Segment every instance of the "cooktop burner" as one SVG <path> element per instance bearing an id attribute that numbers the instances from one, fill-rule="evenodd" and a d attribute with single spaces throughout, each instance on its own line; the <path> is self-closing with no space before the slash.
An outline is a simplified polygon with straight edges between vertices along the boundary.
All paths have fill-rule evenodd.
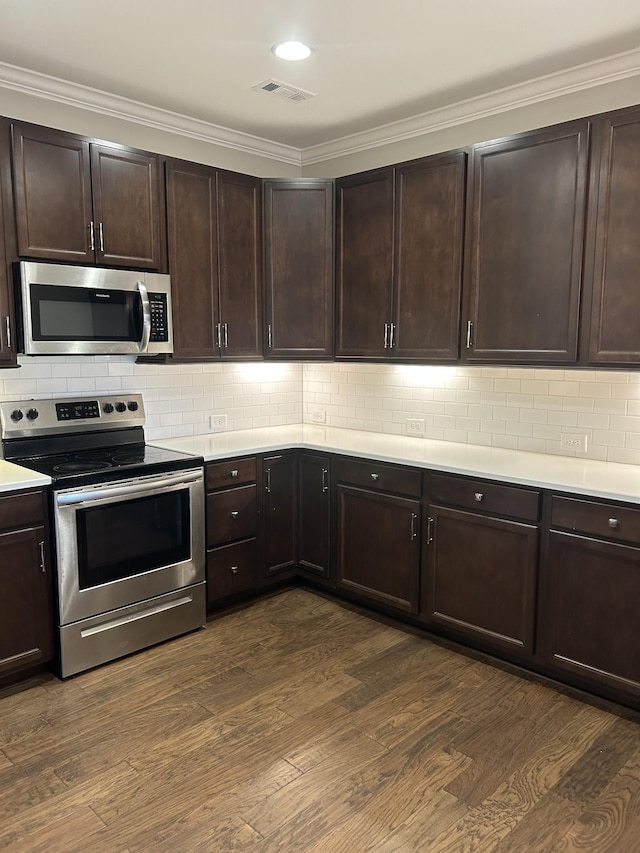
<path id="1" fill-rule="evenodd" d="M 78 462 L 66 462 L 57 464 L 53 466 L 52 471 L 58 474 L 73 473 L 82 473 L 111 467 L 108 462 L 91 461 L 87 460 L 86 462 L 76 461 Z"/>

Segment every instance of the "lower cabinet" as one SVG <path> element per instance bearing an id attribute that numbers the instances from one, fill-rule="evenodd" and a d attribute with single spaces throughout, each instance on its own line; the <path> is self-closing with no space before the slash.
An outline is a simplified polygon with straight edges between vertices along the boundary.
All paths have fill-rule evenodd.
<path id="1" fill-rule="evenodd" d="M 295 569 L 297 564 L 297 537 L 296 533 L 297 517 L 297 457 L 295 453 L 284 453 L 263 457 L 262 470 L 264 513 L 263 523 L 264 537 L 264 559 L 265 571 L 268 576 Z"/>
<path id="2" fill-rule="evenodd" d="M 301 574 L 316 579 L 329 579 L 331 575 L 330 568 L 330 517 L 331 495 L 330 486 L 331 468 L 330 457 L 305 453 L 300 453 L 298 459 L 298 508 L 299 513 L 298 534 L 298 563 Z"/>
<path id="3" fill-rule="evenodd" d="M 637 615 L 640 595 L 640 510 L 596 502 L 554 497 L 552 501 L 552 524 L 546 556 L 541 567 L 541 576 L 538 629 L 541 660 L 562 674 L 587 687 L 604 688 L 606 692 L 640 699 L 640 622 Z"/>
<path id="4" fill-rule="evenodd" d="M 418 613 L 420 560 L 420 502 L 418 498 L 420 487 L 420 472 L 382 464 L 341 460 L 336 465 L 336 583 L 338 588 L 363 598 L 411 614 Z M 390 488 L 405 491 L 405 495 L 393 493 Z"/>
<path id="5" fill-rule="evenodd" d="M 539 493 L 493 483 L 438 475 L 426 475 L 428 498 L 452 504 L 446 507 L 432 502 L 427 511 L 421 599 L 421 615 L 431 626 L 443 628 L 465 640 L 509 652 L 529 655 L 533 654 L 539 532 L 537 524 L 501 517 L 503 513 L 520 514 L 532 521 L 537 521 L 539 510 Z"/>
<path id="6" fill-rule="evenodd" d="M 43 492 L 37 491 L 22 493 L 7 493 L 0 496 L 0 678 L 37 666 L 53 658 L 53 621 L 52 582 L 44 524 L 45 510 Z"/>

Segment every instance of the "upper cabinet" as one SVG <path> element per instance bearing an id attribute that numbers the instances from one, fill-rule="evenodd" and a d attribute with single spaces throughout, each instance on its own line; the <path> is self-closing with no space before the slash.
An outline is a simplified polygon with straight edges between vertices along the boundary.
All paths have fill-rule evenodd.
<path id="1" fill-rule="evenodd" d="M 168 161 L 166 174 L 170 272 L 172 277 L 174 357 L 191 360 L 230 359 L 256 359 L 262 357 L 262 280 L 260 214 L 260 179 L 218 171 L 210 167 L 179 161 Z"/>
<path id="2" fill-rule="evenodd" d="M 590 236 L 595 253 L 593 263 L 586 267 L 592 286 L 592 309 L 588 360 L 594 364 L 622 363 L 631 364 L 640 362 L 640 297 L 638 291 L 640 261 L 640 109 L 636 107 L 597 117 L 594 123 L 595 155 L 599 162 L 599 180 L 596 186 L 597 196 L 592 209 L 595 213 L 591 221 Z"/>
<path id="3" fill-rule="evenodd" d="M 464 152 L 453 152 L 391 168 L 342 179 L 337 184 L 337 317 L 336 356 L 427 361 L 457 359 L 462 263 L 466 156 Z"/>
<path id="4" fill-rule="evenodd" d="M 13 211 L 11 203 L 10 177 L 9 136 L 9 123 L 0 118 L 0 367 L 13 367 L 17 364 L 16 351 L 15 328 L 13 324 L 13 305 L 10 270 L 11 250 L 7 250 L 6 242 L 12 230 L 9 226 L 13 219 Z"/>
<path id="5" fill-rule="evenodd" d="M 269 358 L 331 358 L 333 353 L 334 193 L 333 181 L 316 179 L 266 180 L 264 186 L 265 276 L 265 355 Z"/>
<path id="6" fill-rule="evenodd" d="M 470 361 L 533 363 L 571 363 L 577 360 L 578 326 L 588 163 L 589 121 L 580 121 L 475 146 L 473 152 L 466 266 L 465 358 Z"/>
<path id="7" fill-rule="evenodd" d="M 40 258 L 53 261 L 160 270 L 164 268 L 164 209 L 161 175 L 157 156 L 116 145 L 93 143 L 79 136 L 36 126 L 13 123 L 13 169 L 18 255 L 27 258 Z"/>

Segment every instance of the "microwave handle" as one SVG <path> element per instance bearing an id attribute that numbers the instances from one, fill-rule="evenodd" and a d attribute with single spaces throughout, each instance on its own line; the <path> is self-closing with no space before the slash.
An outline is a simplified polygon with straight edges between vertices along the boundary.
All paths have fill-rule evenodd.
<path id="1" fill-rule="evenodd" d="M 143 327 L 141 340 L 139 346 L 140 352 L 146 352 L 149 344 L 151 331 L 151 316 L 150 305 L 147 290 L 143 281 L 137 281 L 137 287 L 141 298 L 143 317 Z"/>

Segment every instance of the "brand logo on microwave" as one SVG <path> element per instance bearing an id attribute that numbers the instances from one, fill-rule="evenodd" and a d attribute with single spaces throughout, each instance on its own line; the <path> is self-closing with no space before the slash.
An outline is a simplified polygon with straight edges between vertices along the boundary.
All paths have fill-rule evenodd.
<path id="1" fill-rule="evenodd" d="M 100 298 L 110 299 L 110 294 L 102 293 L 94 293 L 95 297 Z"/>

